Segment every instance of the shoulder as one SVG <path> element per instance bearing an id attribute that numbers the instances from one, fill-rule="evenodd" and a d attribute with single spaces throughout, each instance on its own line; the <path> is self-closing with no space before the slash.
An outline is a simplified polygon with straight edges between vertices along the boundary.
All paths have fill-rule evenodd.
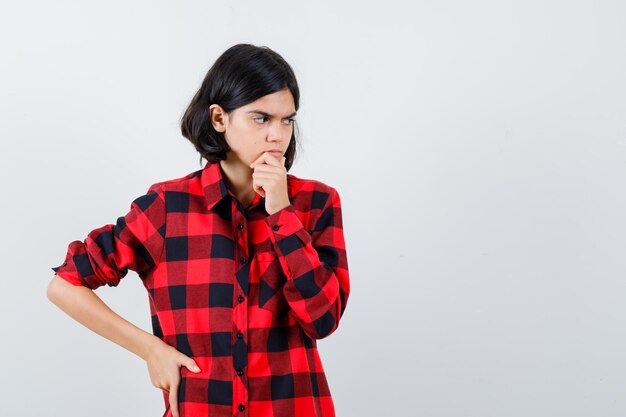
<path id="1" fill-rule="evenodd" d="M 200 186 L 202 168 L 179 177 L 169 179 L 156 182 L 151 185 L 150 186 L 148 191 L 156 191 L 164 194 L 167 191 L 189 191 Z"/>
<path id="2" fill-rule="evenodd" d="M 301 177 L 288 173 L 287 175 L 289 183 L 294 192 L 309 191 L 326 192 L 330 192 L 335 191 L 334 187 L 328 184 L 316 179 L 305 178 Z"/>
<path id="3" fill-rule="evenodd" d="M 293 205 L 298 205 L 298 203 L 302 203 L 311 209 L 322 208 L 328 205 L 338 197 L 337 190 L 332 186 L 326 183 L 316 179 L 304 178 L 287 173 L 288 180 L 289 196 Z"/>

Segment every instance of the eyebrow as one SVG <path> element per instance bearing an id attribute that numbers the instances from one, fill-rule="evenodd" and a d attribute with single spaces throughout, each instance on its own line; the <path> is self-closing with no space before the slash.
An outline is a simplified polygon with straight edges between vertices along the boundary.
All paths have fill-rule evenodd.
<path id="1" fill-rule="evenodd" d="M 260 110 L 252 110 L 247 112 L 248 113 L 255 113 L 260 114 L 266 117 L 274 117 L 274 115 L 268 113 Z M 286 116 L 284 117 L 286 118 L 290 118 L 294 116 L 296 116 L 297 112 L 294 112 Z"/>

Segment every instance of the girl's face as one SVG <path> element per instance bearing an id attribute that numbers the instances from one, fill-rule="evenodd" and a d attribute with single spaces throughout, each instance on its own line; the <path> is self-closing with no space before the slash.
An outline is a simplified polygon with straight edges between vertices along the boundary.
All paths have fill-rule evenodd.
<path id="1" fill-rule="evenodd" d="M 228 114 L 217 104 L 211 105 L 209 109 L 213 126 L 218 131 L 224 132 L 225 138 L 231 149 L 227 154 L 227 161 L 222 161 L 231 164 L 242 164 L 250 170 L 250 164 L 266 151 L 276 149 L 280 150 L 280 155 L 274 155 L 278 160 L 287 151 L 293 130 L 294 117 L 296 113 L 292 94 L 289 89 L 285 89 L 266 95 L 255 101 L 234 110 Z"/>

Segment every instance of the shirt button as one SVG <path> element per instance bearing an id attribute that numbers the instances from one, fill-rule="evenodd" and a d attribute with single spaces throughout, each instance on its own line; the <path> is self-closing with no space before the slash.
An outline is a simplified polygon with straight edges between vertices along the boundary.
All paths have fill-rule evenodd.
<path id="1" fill-rule="evenodd" d="M 241 231 L 242 230 L 244 226 L 242 225 L 244 224 L 240 223 L 239 222 L 238 227 Z"/>
<path id="2" fill-rule="evenodd" d="M 274 232 L 275 231 L 279 230 L 279 227 L 281 226 L 275 225 L 273 227 Z"/>
<path id="3" fill-rule="evenodd" d="M 240 404 L 239 407 L 239 411 L 243 411 L 245 410 L 245 406 L 242 404 Z"/>
<path id="4" fill-rule="evenodd" d="M 246 259 L 245 257 L 241 257 L 240 260 L 240 261 L 242 264 L 246 263 Z"/>
<path id="5" fill-rule="evenodd" d="M 243 335 L 244 336 L 240 331 L 238 334 L 237 332 L 237 338 L 239 339 L 243 339 Z"/>
<path id="6" fill-rule="evenodd" d="M 238 302 L 240 302 L 240 303 L 244 301 L 245 299 L 244 297 L 240 295 L 238 298 Z"/>
<path id="7" fill-rule="evenodd" d="M 242 376 L 243 374 L 243 370 L 237 370 L 237 375 Z"/>

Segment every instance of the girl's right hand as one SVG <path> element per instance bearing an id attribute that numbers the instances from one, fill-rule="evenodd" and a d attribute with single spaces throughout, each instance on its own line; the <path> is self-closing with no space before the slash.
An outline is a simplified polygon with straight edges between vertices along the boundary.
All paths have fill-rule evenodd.
<path id="1" fill-rule="evenodd" d="M 152 384 L 156 387 L 161 389 L 169 393 L 169 402 L 171 411 L 173 417 L 179 417 L 177 395 L 181 377 L 180 374 L 180 367 L 184 366 L 193 372 L 200 372 L 200 369 L 192 358 L 191 358 L 159 339 L 151 349 L 146 359 L 148 369 Z"/>

